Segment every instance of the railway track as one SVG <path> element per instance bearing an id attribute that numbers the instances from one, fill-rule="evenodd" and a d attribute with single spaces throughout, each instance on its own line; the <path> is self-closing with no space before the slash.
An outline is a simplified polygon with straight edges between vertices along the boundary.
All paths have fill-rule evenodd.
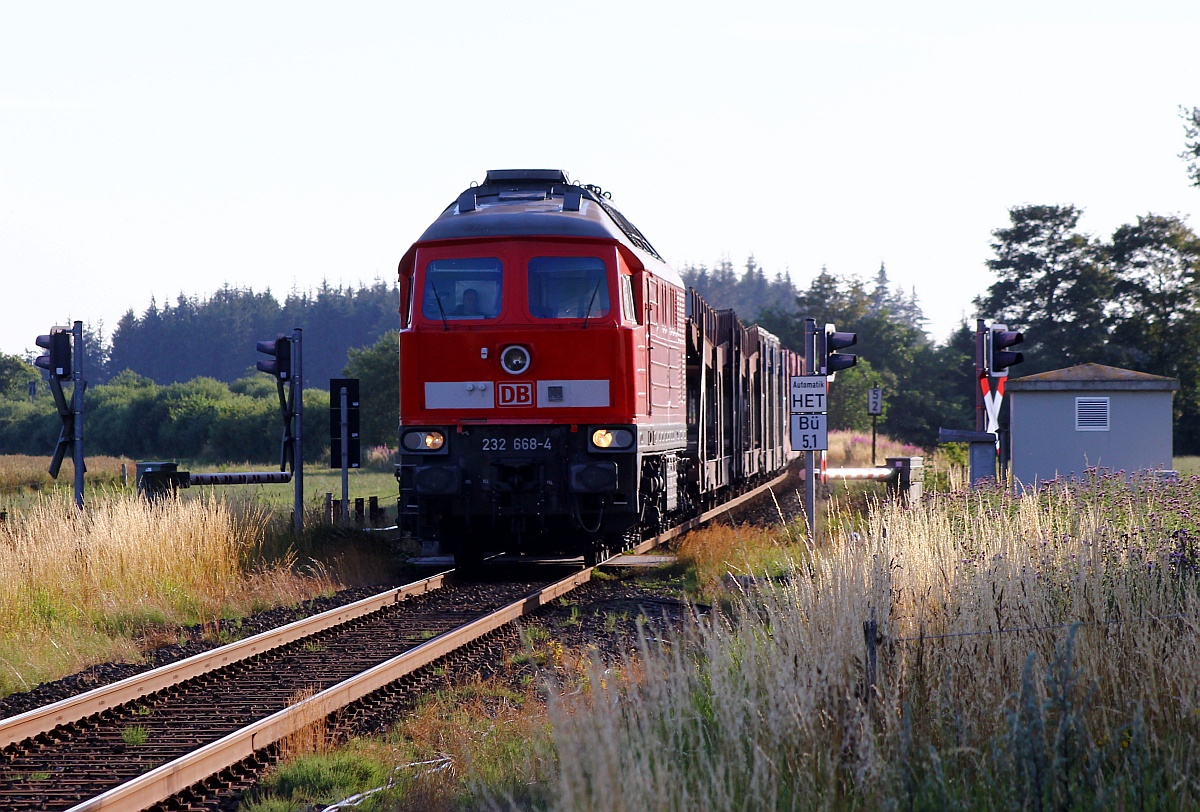
<path id="1" fill-rule="evenodd" d="M 7 810 L 113 810 L 187 808 L 188 798 L 199 799 L 217 789 L 250 785 L 264 762 L 262 754 L 297 733 L 554 600 L 591 579 L 591 568 L 551 582 L 458 583 L 453 573 L 445 573 L 238 642 L 0 722 L 0 808 Z M 783 481 L 782 477 L 640 545 L 633 552 L 642 552 L 737 506 Z"/>

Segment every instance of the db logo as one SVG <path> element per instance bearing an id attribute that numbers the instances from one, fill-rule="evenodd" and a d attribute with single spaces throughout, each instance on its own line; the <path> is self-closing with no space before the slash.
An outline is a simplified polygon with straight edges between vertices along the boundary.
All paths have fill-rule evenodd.
<path id="1" fill-rule="evenodd" d="M 498 405 L 504 407 L 527 407 L 533 405 L 533 384 L 528 382 L 521 383 L 498 383 L 497 388 Z"/>

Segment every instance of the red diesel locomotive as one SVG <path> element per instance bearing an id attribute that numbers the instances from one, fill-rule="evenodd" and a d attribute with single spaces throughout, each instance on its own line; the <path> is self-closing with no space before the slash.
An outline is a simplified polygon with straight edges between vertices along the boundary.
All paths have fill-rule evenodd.
<path id="1" fill-rule="evenodd" d="M 462 565 L 477 561 L 488 549 L 582 555 L 588 561 L 691 514 L 785 465 L 791 456 L 786 439 L 786 376 L 796 373 L 796 359 L 767 332 L 742 326 L 731 311 L 712 311 L 596 187 L 573 185 L 560 170 L 489 170 L 484 183 L 465 190 L 406 252 L 398 267 L 401 293 L 399 443 L 400 526 L 421 540 L 436 541 Z"/>

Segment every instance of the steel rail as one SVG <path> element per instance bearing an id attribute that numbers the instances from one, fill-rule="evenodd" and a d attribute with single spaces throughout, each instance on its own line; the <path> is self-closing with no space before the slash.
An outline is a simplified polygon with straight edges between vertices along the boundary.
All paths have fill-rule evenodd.
<path id="1" fill-rule="evenodd" d="M 71 808 L 67 812 L 94 812 L 111 809 L 142 809 L 165 800 L 208 778 L 253 756 L 258 751 L 312 725 L 318 720 L 481 637 L 547 604 L 591 579 L 593 570 L 585 569 L 518 600 L 497 611 L 442 635 L 206 746 Z"/>
<path id="2" fill-rule="evenodd" d="M 665 531 L 660 535 L 644 541 L 632 548 L 631 553 L 636 554 L 641 554 L 663 543 L 695 528 L 763 494 L 763 492 L 782 484 L 790 476 L 790 468 L 785 468 L 783 473 L 771 480 L 714 508 Z"/>
<path id="3" fill-rule="evenodd" d="M 67 812 L 143 809 L 166 800 L 211 777 L 252 757 L 255 753 L 302 730 L 342 708 L 553 601 L 590 580 L 595 569 L 585 569 L 518 600 L 497 611 L 444 634 L 176 760 L 70 808 Z M 61 724 L 100 712 L 168 686 L 375 611 L 407 597 L 440 588 L 453 573 L 444 573 L 289 625 L 127 680 L 0 722 L 0 742 L 24 740 Z M 789 475 L 786 471 L 774 479 L 635 546 L 632 552 L 641 553 L 715 518 L 783 483 Z"/>
<path id="4" fill-rule="evenodd" d="M 372 613 L 413 596 L 427 593 L 442 587 L 450 573 L 441 573 L 401 587 L 307 618 L 253 636 L 188 658 L 0 721 L 0 748 L 53 731 L 55 727 L 73 722 L 127 703 L 190 679 Z"/>

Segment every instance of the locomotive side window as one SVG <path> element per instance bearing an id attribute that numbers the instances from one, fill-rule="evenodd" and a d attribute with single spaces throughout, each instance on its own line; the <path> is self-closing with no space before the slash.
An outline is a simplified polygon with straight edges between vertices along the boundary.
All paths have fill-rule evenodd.
<path id="1" fill-rule="evenodd" d="M 604 262 L 597 257 L 535 257 L 530 260 L 528 270 L 529 311 L 536 318 L 596 318 L 608 315 L 610 308 L 609 290 Z"/>
<path id="2" fill-rule="evenodd" d="M 412 312 L 412 302 L 414 285 L 413 280 L 409 277 L 402 276 L 400 283 L 400 321 L 402 329 L 411 326 Z"/>
<path id="3" fill-rule="evenodd" d="M 623 275 L 620 277 L 621 287 L 621 292 L 622 312 L 625 321 L 631 323 L 640 323 L 638 317 L 634 296 L 632 280 L 630 276 Z"/>
<path id="4" fill-rule="evenodd" d="M 422 312 L 424 318 L 437 320 L 466 319 L 484 320 L 497 318 L 502 308 L 502 270 L 499 258 L 439 259 L 431 261 L 426 268 Z"/>

